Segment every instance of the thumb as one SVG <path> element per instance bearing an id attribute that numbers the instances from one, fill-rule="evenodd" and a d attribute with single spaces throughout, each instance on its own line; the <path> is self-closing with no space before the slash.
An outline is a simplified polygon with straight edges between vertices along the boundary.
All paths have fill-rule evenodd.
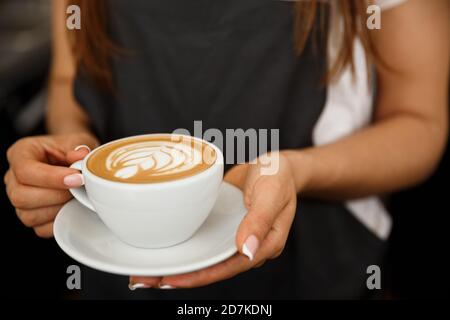
<path id="1" fill-rule="evenodd" d="M 277 216 L 281 210 L 282 205 L 277 193 L 262 184 L 259 188 L 254 188 L 250 201 L 250 206 L 248 212 L 239 226 L 236 237 L 236 243 L 239 251 L 251 260 L 253 260 L 262 242 L 270 231 Z"/>
<path id="2" fill-rule="evenodd" d="M 69 137 L 65 144 L 64 148 L 66 152 L 66 157 L 67 163 L 71 164 L 82 159 L 87 156 L 88 153 L 99 145 L 98 140 L 94 136 L 87 134 L 80 134 Z"/>

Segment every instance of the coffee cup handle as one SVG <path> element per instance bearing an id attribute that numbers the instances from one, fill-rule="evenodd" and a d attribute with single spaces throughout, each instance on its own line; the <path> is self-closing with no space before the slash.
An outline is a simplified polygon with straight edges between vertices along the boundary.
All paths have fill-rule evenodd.
<path id="1" fill-rule="evenodd" d="M 76 200 L 77 200 L 83 205 L 89 209 L 95 212 L 94 205 L 93 207 L 92 203 L 88 197 L 84 186 L 82 186 L 78 188 L 73 188 L 69 189 L 69 190 Z M 78 170 L 82 173 L 82 165 L 84 160 L 80 160 L 72 164 L 70 167 L 71 168 Z"/>

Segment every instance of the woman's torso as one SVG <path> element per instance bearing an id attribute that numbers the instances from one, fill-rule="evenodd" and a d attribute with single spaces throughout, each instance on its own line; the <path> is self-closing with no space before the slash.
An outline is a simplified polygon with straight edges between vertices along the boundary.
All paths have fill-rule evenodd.
<path id="1" fill-rule="evenodd" d="M 210 128 L 219 129 L 225 137 L 226 129 L 279 129 L 279 149 L 304 148 L 312 145 L 312 131 L 324 107 L 327 91 L 320 81 L 326 70 L 326 55 L 322 42 L 309 41 L 300 57 L 296 57 L 293 48 L 293 2 L 265 0 L 170 0 L 110 0 L 111 37 L 127 52 L 113 59 L 113 72 L 116 88 L 113 94 L 107 93 L 102 94 L 80 76 L 75 80 L 75 95 L 90 117 L 94 130 L 102 141 L 143 133 L 170 132 L 181 127 L 194 133 L 194 121 L 202 121 L 203 132 Z M 95 281 L 86 290 L 87 297 L 176 298 L 279 298 L 355 297 L 364 293 L 365 264 L 378 260 L 383 245 L 351 216 L 342 204 L 317 202 L 302 199 L 283 255 L 262 267 L 238 276 L 233 279 L 201 289 L 165 292 L 156 290 L 129 294 L 126 287 L 126 279 L 89 271 L 86 279 Z"/>

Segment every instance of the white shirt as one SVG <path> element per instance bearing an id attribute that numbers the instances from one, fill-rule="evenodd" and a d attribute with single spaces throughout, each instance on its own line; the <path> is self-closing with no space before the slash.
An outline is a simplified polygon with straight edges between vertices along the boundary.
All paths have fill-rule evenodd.
<path id="1" fill-rule="evenodd" d="M 325 107 L 313 131 L 313 144 L 320 145 L 331 143 L 358 130 L 370 124 L 373 110 L 373 88 L 369 87 L 365 53 L 361 42 L 356 38 L 354 45 L 354 57 L 355 73 L 353 77 L 350 67 L 346 68 L 337 80 L 331 83 L 328 88 Z M 389 236 L 392 226 L 392 220 L 389 214 L 378 197 L 374 196 L 346 202 L 346 206 L 349 210 L 361 223 L 382 240 L 386 240 Z M 342 23 L 335 10 L 331 20 L 330 29 L 328 60 L 330 64 L 335 60 L 340 44 L 341 37 L 343 33 Z M 407 0 L 377 0 L 376 2 L 384 11 L 393 8 Z"/>

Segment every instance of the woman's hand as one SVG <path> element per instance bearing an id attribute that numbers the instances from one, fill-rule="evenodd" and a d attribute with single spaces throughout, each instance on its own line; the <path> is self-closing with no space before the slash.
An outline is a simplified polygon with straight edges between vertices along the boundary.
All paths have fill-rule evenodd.
<path id="1" fill-rule="evenodd" d="M 74 162 L 82 159 L 88 154 L 89 149 L 98 145 L 97 139 L 90 134 L 74 134 L 54 136 L 40 136 L 21 139 L 9 148 L 7 156 L 10 167 L 4 178 L 7 194 L 16 211 L 18 218 L 28 227 L 32 227 L 38 236 L 46 238 L 53 236 L 53 221 L 62 205 L 72 198 L 68 188 L 82 186 L 82 178 L 78 171 L 67 167 Z"/>
<path id="2" fill-rule="evenodd" d="M 167 288 L 189 288 L 203 286 L 232 277 L 240 273 L 261 265 L 267 260 L 276 258 L 282 253 L 295 215 L 297 195 L 290 163 L 284 154 L 279 152 L 279 166 L 277 172 L 273 175 L 261 175 L 261 164 L 247 164 L 235 166 L 225 175 L 225 180 L 243 190 L 244 194 L 244 201 L 248 211 L 239 227 L 236 238 L 236 244 L 239 252 L 227 260 L 216 265 L 197 271 L 185 274 L 165 277 L 130 277 L 130 289 L 154 287 Z"/>

